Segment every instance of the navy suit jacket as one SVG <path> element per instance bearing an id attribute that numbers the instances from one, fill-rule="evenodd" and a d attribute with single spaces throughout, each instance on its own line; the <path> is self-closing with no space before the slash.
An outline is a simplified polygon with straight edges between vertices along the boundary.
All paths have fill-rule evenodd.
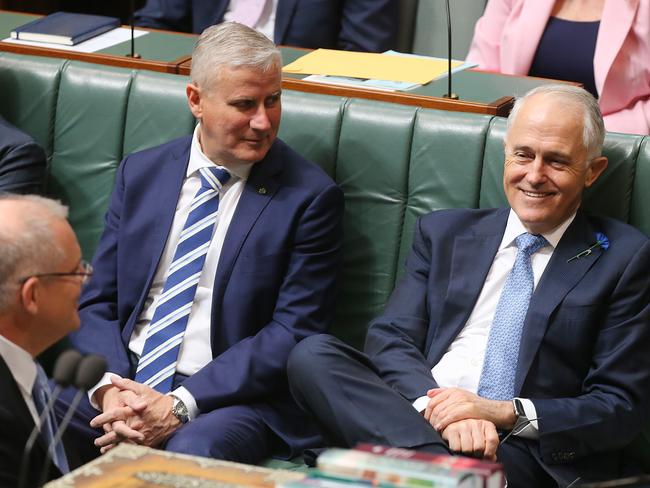
<path id="1" fill-rule="evenodd" d="M 379 52 L 395 48 L 396 44 L 398 19 L 398 0 L 279 0 L 277 8 L 275 23 L 274 42 L 279 45 L 298 46 L 308 48 L 326 48 L 373 52 Z M 208 26 L 221 22 L 231 0 L 147 0 L 145 6 L 136 12 L 136 24 L 141 26 L 200 33 Z"/>
<path id="2" fill-rule="evenodd" d="M 195 398 L 200 411 L 207 412 L 226 405 L 247 404 L 254 405 L 271 429 L 283 438 L 295 453 L 316 438 L 308 439 L 315 432 L 302 418 L 288 392 L 285 369 L 287 357 L 296 343 L 305 337 L 326 330 L 333 316 L 336 278 L 339 265 L 343 203 L 342 192 L 320 168 L 301 157 L 280 140 L 276 140 L 264 159 L 253 166 L 228 230 L 219 259 L 212 297 L 211 345 L 213 360 L 183 383 Z M 81 329 L 71 336 L 74 345 L 83 352 L 101 354 L 108 359 L 108 371 L 133 379 L 135 366 L 129 356 L 128 345 L 135 323 L 143 308 L 171 226 L 189 159 L 191 137 L 185 137 L 154 148 L 130 155 L 120 165 L 106 218 L 106 226 L 94 258 L 94 276 L 83 292 L 80 302 Z"/>
<path id="3" fill-rule="evenodd" d="M 0 192 L 23 193 L 41 193 L 45 174 L 46 157 L 42 148 L 29 136 L 16 128 L 0 117 Z"/>
<path id="4" fill-rule="evenodd" d="M 525 322 L 516 374 L 515 395 L 533 400 L 539 420 L 539 439 L 534 456 L 571 479 L 583 474 L 587 480 L 595 474 L 601 477 L 616 476 L 622 460 L 618 450 L 631 441 L 647 421 L 650 387 L 650 240 L 631 226 L 610 219 L 586 217 L 580 210 L 559 243 L 533 295 Z M 383 315 L 370 325 L 365 348 L 385 380 L 411 401 L 437 386 L 431 372 L 465 324 L 477 300 L 505 230 L 509 209 L 489 210 L 444 210 L 422 217 L 418 222 L 405 276 L 394 291 Z M 572 257 L 594 244 L 596 231 L 604 233 L 611 243 L 609 249 L 596 248 L 587 256 L 567 262 Z"/>
<path id="5" fill-rule="evenodd" d="M 0 357 L 0 416 L 0 487 L 13 487 L 18 486 L 19 477 L 24 447 L 34 427 L 34 422 L 17 384 L 3 358 Z M 28 460 L 30 468 L 27 472 L 26 487 L 37 487 L 46 456 L 47 448 L 45 440 L 39 435 Z M 61 476 L 60 470 L 50 461 L 46 480 L 51 480 Z"/>

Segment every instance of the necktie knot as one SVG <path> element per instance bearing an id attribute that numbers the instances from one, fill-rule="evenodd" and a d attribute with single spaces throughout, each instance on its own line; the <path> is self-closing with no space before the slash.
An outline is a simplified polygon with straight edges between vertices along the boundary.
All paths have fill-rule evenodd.
<path id="1" fill-rule="evenodd" d="M 543 247 L 548 244 L 548 243 L 544 237 L 540 235 L 525 233 L 520 235 L 514 240 L 519 251 L 529 256 L 533 255 L 536 252 Z"/>
<path id="2" fill-rule="evenodd" d="M 208 168 L 201 168 L 200 171 L 202 189 L 219 191 L 231 177 L 230 173 L 224 169 L 213 167 Z"/>

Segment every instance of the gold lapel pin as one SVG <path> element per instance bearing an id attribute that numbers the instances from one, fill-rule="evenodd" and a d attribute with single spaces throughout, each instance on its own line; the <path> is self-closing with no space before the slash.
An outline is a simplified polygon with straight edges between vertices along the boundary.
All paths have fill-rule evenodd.
<path id="1" fill-rule="evenodd" d="M 259 194 L 263 195 L 267 193 L 267 189 L 265 187 L 262 187 L 258 188 L 258 194 Z"/>

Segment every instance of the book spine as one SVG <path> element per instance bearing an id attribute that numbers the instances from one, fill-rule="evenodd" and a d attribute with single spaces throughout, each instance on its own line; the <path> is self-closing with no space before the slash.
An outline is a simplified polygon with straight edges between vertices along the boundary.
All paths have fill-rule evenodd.
<path id="1" fill-rule="evenodd" d="M 480 486 L 483 480 L 475 479 L 472 474 L 454 472 L 446 467 L 403 459 L 395 459 L 358 451 L 337 449 L 331 449 L 319 456 L 317 464 L 319 469 L 326 474 L 347 479 L 358 479 L 375 483 L 387 483 L 391 486 L 410 487 L 449 487 L 464 486 Z"/>

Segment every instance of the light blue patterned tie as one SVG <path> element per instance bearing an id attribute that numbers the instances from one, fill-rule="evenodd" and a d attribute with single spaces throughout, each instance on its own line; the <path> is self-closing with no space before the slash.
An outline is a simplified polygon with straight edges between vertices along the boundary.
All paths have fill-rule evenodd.
<path id="1" fill-rule="evenodd" d="M 518 250 L 513 267 L 508 275 L 498 302 L 488 339 L 483 366 L 478 388 L 478 395 L 485 398 L 500 400 L 511 400 L 514 396 L 514 384 L 523 326 L 533 292 L 534 282 L 531 260 L 532 255 L 548 243 L 543 236 L 524 233 L 515 239 Z"/>
<path id="2" fill-rule="evenodd" d="M 32 396 L 40 419 L 48 403 L 50 392 L 47 376 L 40 365 L 36 362 L 37 373 L 32 390 Z M 52 410 L 45 416 L 41 430 L 41 434 L 47 446 L 51 446 L 52 441 L 56 431 L 57 423 Z M 65 474 L 69 472 L 69 468 L 65 452 L 62 444 L 60 441 L 54 448 L 52 455 L 52 460 L 61 473 Z"/>
<path id="3" fill-rule="evenodd" d="M 200 168 L 201 187 L 193 199 L 190 212 L 179 239 L 172 262 L 168 270 L 166 280 L 152 319 L 148 329 L 143 352 L 139 360 L 135 380 L 163 393 L 171 391 L 179 351 L 181 346 L 197 288 L 217 218 L 219 201 L 219 190 L 231 176 L 227 171 L 217 168 Z"/>

